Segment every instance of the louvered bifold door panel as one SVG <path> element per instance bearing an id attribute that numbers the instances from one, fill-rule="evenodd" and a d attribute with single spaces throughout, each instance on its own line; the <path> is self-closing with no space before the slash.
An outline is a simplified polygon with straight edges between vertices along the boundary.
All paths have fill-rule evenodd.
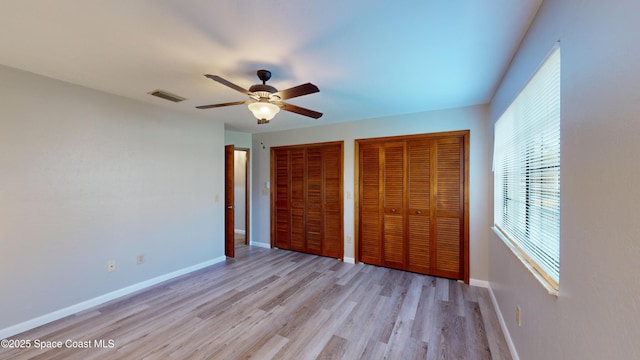
<path id="1" fill-rule="evenodd" d="M 305 202 L 306 204 L 305 161 L 305 149 L 292 149 L 290 153 L 291 179 L 291 234 L 290 249 L 298 251 L 305 251 L 306 237 L 306 210 Z"/>
<path id="2" fill-rule="evenodd" d="M 457 137 L 438 140 L 435 145 L 436 159 L 436 177 L 434 185 L 436 202 L 435 221 L 435 253 L 432 259 L 435 259 L 434 275 L 462 279 L 463 275 L 462 270 L 463 256 L 462 247 L 464 214 L 463 209 L 464 188 L 463 183 L 464 174 L 463 170 L 464 158 L 463 139 Z"/>
<path id="3" fill-rule="evenodd" d="M 359 202 L 360 206 L 359 221 L 359 257 L 362 262 L 378 265 L 382 265 L 382 200 L 381 196 L 382 192 L 382 173 L 381 160 L 382 146 L 379 144 L 365 144 L 360 146 L 359 151 L 359 172 Z"/>
<path id="4" fill-rule="evenodd" d="M 307 148 L 307 207 L 306 214 L 307 218 L 306 241 L 306 252 L 318 255 L 322 253 L 322 187 L 322 150 L 319 148 Z"/>
<path id="5" fill-rule="evenodd" d="M 431 264 L 431 238 L 430 234 L 431 230 L 431 209 L 430 205 L 431 197 L 431 163 L 430 159 L 431 153 L 430 149 L 432 141 L 426 140 L 408 141 L 407 146 L 408 165 L 407 194 L 408 205 L 407 244 L 407 270 L 423 273 L 429 273 Z"/>
<path id="6" fill-rule="evenodd" d="M 279 248 L 286 249 L 290 249 L 290 236 L 291 232 L 290 223 L 290 209 L 289 202 L 290 193 L 289 150 L 280 150 L 274 152 L 275 180 L 274 188 L 275 224 L 275 236 L 274 245 Z"/>
<path id="7" fill-rule="evenodd" d="M 324 228 L 323 235 L 323 244 L 322 255 L 337 258 L 342 258 L 344 245 L 343 247 L 342 239 L 343 235 L 342 222 L 341 190 L 342 186 L 342 155 L 341 146 L 328 146 L 323 148 L 322 155 L 323 190 L 322 194 L 323 198 L 323 224 Z"/>
<path id="8" fill-rule="evenodd" d="M 384 190 L 383 245 L 383 261 L 386 266 L 402 268 L 405 266 L 405 176 L 405 142 L 384 143 Z"/>

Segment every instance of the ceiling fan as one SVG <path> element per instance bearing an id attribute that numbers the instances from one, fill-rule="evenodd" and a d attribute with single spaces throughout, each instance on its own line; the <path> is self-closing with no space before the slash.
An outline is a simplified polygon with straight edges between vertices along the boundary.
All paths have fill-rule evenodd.
<path id="1" fill-rule="evenodd" d="M 230 82 L 217 75 L 206 74 L 205 77 L 220 83 L 237 91 L 249 96 L 249 100 L 199 106 L 195 108 L 202 109 L 207 109 L 226 106 L 248 104 L 248 108 L 255 116 L 258 124 L 267 124 L 281 109 L 316 119 L 320 118 L 323 114 L 315 111 L 287 103 L 283 101 L 288 99 L 319 92 L 318 86 L 308 83 L 280 91 L 278 91 L 275 87 L 265 84 L 271 77 L 271 72 L 267 70 L 258 70 L 257 75 L 263 84 L 252 85 L 248 90 Z"/>

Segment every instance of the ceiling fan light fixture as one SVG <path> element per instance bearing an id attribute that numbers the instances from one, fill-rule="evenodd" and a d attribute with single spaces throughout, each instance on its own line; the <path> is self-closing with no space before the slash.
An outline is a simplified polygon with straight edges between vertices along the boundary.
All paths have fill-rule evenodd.
<path id="1" fill-rule="evenodd" d="M 258 70 L 257 74 L 262 83 L 253 85 L 248 90 L 229 81 L 217 75 L 205 74 L 205 77 L 228 87 L 245 95 L 249 96 L 249 100 L 197 106 L 198 109 L 207 109 L 235 105 L 248 104 L 249 109 L 257 120 L 259 124 L 267 124 L 281 109 L 290 112 L 316 119 L 320 118 L 323 114 L 319 112 L 290 104 L 283 101 L 289 99 L 311 94 L 316 93 L 320 91 L 317 86 L 311 83 L 306 83 L 283 90 L 279 91 L 274 87 L 266 84 L 272 74 L 266 70 Z"/>
<path id="2" fill-rule="evenodd" d="M 280 111 L 280 107 L 276 105 L 269 102 L 259 101 L 261 102 L 253 102 L 248 105 L 249 110 L 251 111 L 258 121 L 258 124 L 266 124 Z"/>

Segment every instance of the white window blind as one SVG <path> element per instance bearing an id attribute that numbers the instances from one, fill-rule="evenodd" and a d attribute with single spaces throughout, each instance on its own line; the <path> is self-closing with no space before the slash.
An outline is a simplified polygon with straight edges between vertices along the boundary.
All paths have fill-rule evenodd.
<path id="1" fill-rule="evenodd" d="M 558 291 L 560 263 L 559 253 L 560 231 L 560 48 L 556 47 L 513 102 L 495 124 L 494 161 L 494 216 L 495 226 L 523 257 L 554 289 Z"/>

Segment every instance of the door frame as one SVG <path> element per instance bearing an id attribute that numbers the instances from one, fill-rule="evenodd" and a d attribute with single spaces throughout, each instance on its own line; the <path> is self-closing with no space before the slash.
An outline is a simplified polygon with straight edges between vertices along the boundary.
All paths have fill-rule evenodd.
<path id="1" fill-rule="evenodd" d="M 240 151 L 245 152 L 246 156 L 245 167 L 245 185 L 244 183 L 245 201 L 245 245 L 250 245 L 250 185 L 250 148 L 243 148 L 235 147 L 235 151 Z"/>
<path id="2" fill-rule="evenodd" d="M 235 151 L 242 151 L 246 153 L 245 170 L 245 182 L 244 186 L 245 198 L 245 245 L 250 245 L 250 154 L 250 148 L 237 148 L 233 145 L 227 145 L 225 148 L 225 255 L 228 257 L 234 257 L 235 253 L 235 204 L 233 195 L 235 184 Z M 232 216 L 231 222 L 227 222 L 227 216 Z M 228 192 L 231 191 L 231 200 L 228 199 Z M 229 202 L 233 203 L 233 208 L 229 209 Z M 231 160 L 231 167 L 227 164 Z"/>
<path id="3" fill-rule="evenodd" d="M 234 145 L 225 145 L 225 199 L 224 203 L 225 209 L 225 256 L 232 258 L 235 256 L 234 247 L 235 249 L 235 233 L 234 218 L 235 214 L 234 205 L 234 159 L 235 149 Z"/>

